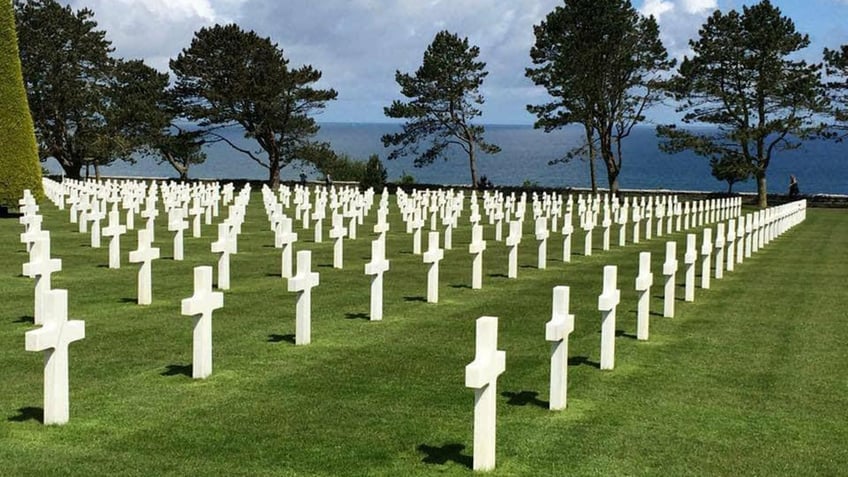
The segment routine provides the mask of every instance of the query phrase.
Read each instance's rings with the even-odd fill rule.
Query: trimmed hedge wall
[[[41,178],[41,171],[32,118],[28,106],[23,80],[15,28],[14,10],[11,2],[7,0],[0,2],[0,204],[16,210],[24,189],[30,189],[37,198],[43,197]]]

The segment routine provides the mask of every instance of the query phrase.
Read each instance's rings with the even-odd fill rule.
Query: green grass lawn
[[[506,350],[506,370],[499,380],[497,468],[491,475],[844,475],[848,466],[848,321],[848,252],[848,211],[810,209],[807,219],[704,290],[697,289],[695,303],[677,302],[676,318],[652,317],[650,342],[635,341],[636,293],[633,289],[640,251],[653,251],[652,311],[661,313],[663,237],[602,253],[597,232],[595,255],[582,257],[582,231],[576,231],[573,263],[562,264],[560,234],[549,241],[548,270],[537,270],[532,223],[525,224],[518,280],[507,279],[506,246],[493,240],[493,227],[485,226],[484,289],[471,291],[470,229],[465,213],[441,268],[440,303],[425,304],[427,266],[415,254],[393,202],[387,249],[392,269],[386,274],[384,322],[368,322],[370,278],[362,273],[369,256],[376,205],[355,241],[345,241],[345,270],[332,269],[332,242],[312,243],[312,230],[300,231],[296,249],[311,249],[321,284],[313,293],[312,345],[293,345],[295,298],[279,275],[280,259],[258,194],[254,194],[231,266],[231,287],[213,318],[214,373],[204,381],[191,380],[191,318],[180,314],[180,300],[192,295],[192,267],[217,263],[209,248],[217,227],[204,225],[203,238],[186,237],[185,262],[172,261],[172,238],[160,216],[155,237],[163,258],[153,263],[153,305],[135,305],[137,267],[125,261],[136,241],[134,232],[123,237],[122,269],[108,270],[108,239],[96,250],[68,219],[68,214],[43,203],[44,227],[51,231],[53,256],[63,259],[63,270],[53,276],[53,288],[68,288],[70,318],[86,320],[86,338],[70,346],[71,419],[65,427],[42,426],[42,355],[24,351],[24,334],[32,325],[33,280],[19,275],[28,255],[18,238],[23,229],[15,219],[0,219],[0,384],[0,475],[470,475],[474,391],[464,387],[464,366],[473,360],[475,319],[484,315],[499,316],[499,349]],[[570,338],[569,408],[561,413],[548,411],[549,348],[543,324],[550,319],[552,287],[568,284],[577,325]],[[604,265],[617,264],[622,299],[618,309],[615,371],[599,371],[600,314],[596,309]],[[684,234],[675,234],[681,263],[678,296],[682,298]]]

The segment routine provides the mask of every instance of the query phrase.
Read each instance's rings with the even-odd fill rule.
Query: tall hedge
[[[0,5],[0,205],[16,208],[18,199],[22,197],[22,190],[29,189],[39,198],[43,196],[41,181],[41,169],[32,119],[28,106],[23,80],[17,41],[13,5],[9,0],[1,0]]]

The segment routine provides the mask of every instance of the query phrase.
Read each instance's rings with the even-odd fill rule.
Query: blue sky
[[[293,65],[311,64],[325,74],[320,86],[336,88],[340,99],[329,104],[319,121],[358,122],[386,122],[382,109],[400,96],[394,77],[395,71],[413,72],[421,62],[423,52],[438,31],[446,29],[464,36],[481,48],[481,59],[487,62],[489,74],[483,89],[486,100],[482,122],[505,124],[531,124],[534,118],[526,112],[525,105],[546,102],[545,90],[533,86],[524,76],[524,70],[529,64],[529,49],[533,42],[532,26],[538,23],[563,0],[73,0],[65,2],[76,8],[87,7],[93,10],[99,26],[106,31],[119,57],[144,59],[151,66],[166,72],[168,62],[190,43],[194,31],[211,24],[235,22],[277,42]],[[736,9],[755,2],[734,0],[634,0],[634,5],[644,13],[658,17],[663,41],[672,56],[680,58],[688,51],[688,40],[694,37],[706,17],[717,8],[724,10]],[[772,0],[784,13],[794,20],[799,31],[810,34],[811,46],[801,54],[806,59],[819,63],[823,47],[834,48],[848,42],[848,0]],[[667,122],[675,118],[671,108],[659,107],[648,113],[655,122]]]

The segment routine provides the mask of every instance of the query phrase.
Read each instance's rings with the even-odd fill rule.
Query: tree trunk
[[[271,190],[278,190],[280,183],[280,157],[276,154],[269,153],[269,179],[268,183]]]
[[[58,161],[64,172],[66,177],[72,179],[81,180],[81,171],[82,167],[81,163],[75,162],[74,163],[60,160]]]
[[[590,171],[591,189],[593,194],[597,194],[597,185],[595,165],[594,163],[595,157],[595,151],[593,138],[592,131],[590,126],[585,126],[586,138],[588,147],[588,151]]]
[[[608,176],[610,195],[613,196],[617,196],[619,192],[618,171],[613,168],[608,168]]]
[[[765,171],[760,170],[756,172],[757,185],[758,197],[758,205],[761,209],[765,209],[767,206],[767,193],[766,176]]]
[[[99,164],[95,162],[94,165],[95,175],[95,179],[99,182],[101,177],[100,176],[100,171]]]
[[[477,188],[478,184],[477,177],[477,173],[475,153],[473,146],[473,144],[469,144],[470,146],[468,154],[469,158],[471,177],[472,188]]]

